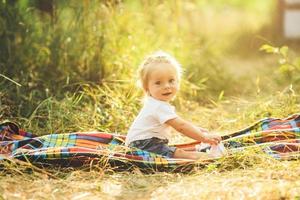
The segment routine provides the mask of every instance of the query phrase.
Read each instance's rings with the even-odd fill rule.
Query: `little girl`
[[[195,151],[189,151],[174,147],[168,146],[169,134],[172,128],[193,139],[216,146],[221,140],[220,136],[213,134],[209,134],[205,129],[194,126],[194,125],[178,116],[175,112],[175,108],[168,103],[175,97],[178,90],[181,76],[181,66],[175,59],[165,52],[159,51],[147,57],[141,65],[139,69],[139,76],[141,85],[146,95],[144,105],[136,118],[130,128],[125,142],[127,146],[134,147],[168,157],[173,158],[181,158],[197,160],[198,159],[205,159],[210,157],[209,154]]]

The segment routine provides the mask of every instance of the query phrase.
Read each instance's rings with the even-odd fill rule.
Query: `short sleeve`
[[[159,106],[158,106],[156,110],[156,114],[155,114],[157,118],[160,123],[160,124],[164,124],[167,121],[171,119],[177,118],[178,117],[176,113],[175,112],[175,108],[172,106],[167,104],[163,104]]]

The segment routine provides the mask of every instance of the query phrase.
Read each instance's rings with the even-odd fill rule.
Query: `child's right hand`
[[[220,135],[214,134],[208,134],[210,133],[206,134],[202,142],[207,143],[212,145],[216,145],[222,140]]]

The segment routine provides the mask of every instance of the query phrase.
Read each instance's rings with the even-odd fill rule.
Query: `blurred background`
[[[204,106],[231,97],[240,97],[249,98],[259,95],[271,95],[278,91],[296,92],[299,88],[300,70],[299,42],[300,38],[300,0],[253,0],[249,1],[239,0],[165,0],[82,0],[0,0],[0,119],[16,116],[30,118],[39,110],[39,118],[48,119],[52,114],[48,111],[56,109],[67,114],[71,110],[80,107],[86,110],[79,110],[103,116],[102,123],[109,123],[111,113],[103,112],[107,108],[112,109],[117,97],[124,107],[118,108],[128,112],[121,115],[128,120],[127,115],[137,111],[137,102],[133,99],[142,95],[136,88],[136,69],[146,55],[157,50],[164,50],[175,56],[184,68],[184,75],[180,94],[176,103],[187,99]],[[63,120],[75,120],[68,117]]]

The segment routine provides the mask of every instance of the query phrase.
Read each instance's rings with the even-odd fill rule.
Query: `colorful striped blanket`
[[[5,160],[12,160],[16,159],[32,163],[32,164],[45,166],[76,167],[94,164],[109,167],[116,170],[129,170],[137,167],[143,171],[153,170],[154,171],[173,171],[178,172],[189,171],[197,167],[205,165],[214,161],[214,159],[208,160],[195,161],[184,159],[177,159],[164,157],[159,155],[138,149],[130,148],[124,145],[125,136],[100,132],[80,132],[61,134],[53,134],[38,136],[20,129],[15,123],[10,122],[0,123],[0,164]],[[272,118],[263,119],[244,129],[221,137],[229,154],[237,151],[241,151],[246,148],[258,147],[264,152],[276,159],[298,159],[300,154],[300,114],[295,114],[284,119]],[[193,142],[189,143],[173,145],[179,148],[193,147],[200,142]]]

